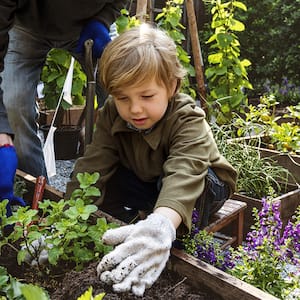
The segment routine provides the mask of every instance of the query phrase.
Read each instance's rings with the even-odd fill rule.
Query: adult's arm
[[[1,77],[1,73],[4,69],[4,58],[6,54],[8,45],[9,38],[8,36],[8,32],[12,25],[13,24],[15,12],[17,8],[17,1],[7,0],[2,0],[0,3],[0,133],[7,134],[12,134],[12,131],[10,127],[8,122],[7,115],[3,102],[3,92],[1,88],[2,79]],[[1,139],[8,139],[8,136],[2,135]]]

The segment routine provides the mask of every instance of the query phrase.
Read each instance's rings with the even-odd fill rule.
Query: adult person
[[[127,1],[119,0],[113,1],[87,0],[83,1],[75,0],[46,0],[42,1],[36,0],[0,0],[0,73],[0,112],[0,147],[3,147],[0,154],[0,167],[4,161],[9,172],[2,172],[0,180],[0,200],[7,196],[7,188],[12,196],[12,183],[16,167],[36,177],[42,175],[47,176],[41,144],[38,134],[38,127],[37,123],[38,113],[36,102],[36,88],[39,81],[42,68],[48,53],[52,48],[61,48],[67,50],[80,61],[83,61],[84,41],[90,38],[94,40],[93,57],[99,58],[106,44],[110,41],[109,28],[119,15],[121,9],[125,7]],[[18,156],[18,165],[16,162]]]
[[[145,289],[151,286],[159,276],[168,259],[172,244],[176,236],[191,230],[192,209],[197,208],[201,217],[201,228],[207,224],[209,215],[221,207],[235,189],[236,171],[220,153],[217,147],[203,110],[196,106],[195,102],[190,96],[179,92],[185,72],[178,59],[175,43],[166,33],[147,24],[130,29],[114,39],[106,48],[100,60],[99,66],[102,71],[100,77],[102,85],[110,95],[99,112],[92,143],[88,145],[84,155],[76,161],[73,176],[67,187],[65,198],[69,198],[78,185],[76,174],[86,172],[100,172],[100,178],[97,184],[103,195],[94,201],[101,209],[128,223],[134,221],[137,214],[146,218],[135,223],[110,230],[103,235],[104,242],[117,247],[102,259],[97,268],[98,274],[101,280],[112,285],[114,290],[118,292],[132,291],[135,295],[143,295]]]

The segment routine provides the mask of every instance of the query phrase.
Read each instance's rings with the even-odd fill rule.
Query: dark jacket
[[[142,181],[150,182],[163,174],[162,187],[155,207],[163,206],[172,208],[180,214],[186,227],[190,230],[192,212],[196,201],[203,191],[208,167],[212,168],[221,179],[229,184],[231,192],[234,192],[237,174],[235,170],[221,154],[218,150],[210,128],[205,119],[205,112],[195,105],[195,101],[187,95],[178,94],[170,103],[166,113],[150,133],[141,133],[131,130],[118,114],[112,98],[108,99],[103,108],[99,110],[96,128],[92,143],[88,145],[84,157],[78,159],[75,165],[72,181],[68,183],[65,198],[69,198],[73,190],[79,186],[75,174],[85,172],[92,173],[96,171],[100,173],[100,179],[97,185],[103,194],[96,204],[101,204],[105,196],[105,184],[115,171],[119,164],[133,171]]]
[[[21,27],[37,36],[49,39],[62,41],[65,40],[78,38],[82,28],[89,20],[94,19],[101,21],[108,27],[112,24],[120,13],[120,10],[125,7],[128,1],[114,0],[103,1],[103,0],[20,0],[0,0],[0,72],[2,72],[4,67],[4,57],[6,53],[8,45],[8,30],[15,24]],[[0,114],[1,132],[5,132],[10,133],[2,98],[2,91],[0,86]]]

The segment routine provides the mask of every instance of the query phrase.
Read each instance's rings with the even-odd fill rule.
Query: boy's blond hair
[[[102,85],[108,93],[113,95],[117,94],[120,88],[134,86],[138,86],[143,83],[154,78],[158,84],[164,84],[171,96],[171,89],[175,79],[177,82],[177,87],[176,92],[178,92],[182,80],[186,73],[179,61],[177,55],[176,46],[173,40],[163,31],[154,27],[149,24],[141,24],[143,25],[129,29],[117,37],[107,45],[103,53],[99,64],[100,72],[100,81]]]

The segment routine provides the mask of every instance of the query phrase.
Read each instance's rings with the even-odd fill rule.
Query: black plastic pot
[[[79,144],[79,140],[81,128],[80,126],[70,125],[63,125],[56,129],[54,136],[54,142],[55,160],[65,160],[77,158],[78,154]],[[45,140],[46,140],[50,127],[49,125],[43,125],[39,127],[43,134]]]

